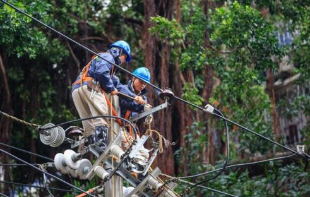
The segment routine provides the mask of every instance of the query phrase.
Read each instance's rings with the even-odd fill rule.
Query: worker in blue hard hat
[[[127,119],[133,115],[133,114],[151,109],[151,105],[147,104],[147,99],[145,95],[147,93],[146,86],[147,83],[143,82],[145,81],[150,83],[151,80],[151,76],[149,70],[145,67],[140,67],[135,70],[134,70],[133,74],[138,77],[132,77],[132,80],[128,81],[128,85],[121,85],[119,89],[119,91],[123,94],[125,94],[132,97],[132,94],[134,94],[134,100],[130,98],[124,96],[120,96],[120,100],[121,116]]]
[[[121,40],[111,44],[107,52],[99,53],[101,59],[97,56],[93,56],[90,62],[85,66],[75,82],[72,85],[72,95],[74,103],[80,117],[85,118],[103,115],[108,115],[108,104],[109,102],[105,94],[115,95],[118,93],[119,79],[114,75],[115,69],[113,63],[119,65],[125,62],[129,62],[131,59],[131,52],[129,44],[126,42]],[[84,130],[84,136],[88,139],[88,143],[91,144],[96,143],[103,152],[107,144],[109,126],[108,121],[102,118],[97,119],[86,120],[82,122]]]

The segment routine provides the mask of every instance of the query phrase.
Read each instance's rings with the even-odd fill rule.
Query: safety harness
[[[87,76],[89,68],[91,65],[93,61],[97,56],[93,55],[89,63],[85,66],[81,72],[80,77],[80,78],[75,81],[72,86],[74,86],[80,84],[80,85],[82,88],[83,82],[92,82],[93,78],[88,76]],[[104,95],[107,102],[108,106],[112,111],[112,115],[118,117],[118,115],[116,111],[109,100],[104,90],[99,86],[99,88],[100,92]],[[117,123],[121,126],[123,126],[123,122],[119,119],[116,119]],[[113,64],[110,75],[112,78],[112,76],[114,73],[114,66]]]

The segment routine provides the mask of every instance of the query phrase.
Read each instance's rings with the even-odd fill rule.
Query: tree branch
[[[87,37],[81,38],[82,41],[87,40],[99,40],[104,41],[106,40],[100,37],[89,36],[91,37]]]
[[[131,18],[124,18],[124,22],[127,23],[138,24],[136,25],[142,26],[143,24],[143,22],[142,21]]]
[[[69,49],[70,53],[72,56],[75,62],[78,69],[78,72],[82,71],[80,69],[80,62],[76,56],[75,55],[68,41],[66,41],[67,45]]]
[[[3,62],[1,54],[0,56],[0,67],[2,75],[3,83],[6,94],[6,101],[9,105],[10,103],[10,98],[11,96],[8,84],[8,81],[6,76],[6,72]]]

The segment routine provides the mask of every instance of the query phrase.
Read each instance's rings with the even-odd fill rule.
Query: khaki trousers
[[[89,91],[86,85],[83,85],[83,86],[76,89],[72,92],[72,97],[76,108],[80,117],[81,118],[85,118],[104,115],[108,115],[108,107],[107,102],[105,97],[100,91],[96,92],[95,91],[91,98],[91,95],[92,91]],[[86,120],[82,121],[82,122],[84,130],[84,136],[87,137],[90,135],[94,134],[95,128],[97,126],[104,126],[102,125],[108,126],[106,119],[102,118],[98,118],[94,119]],[[92,100],[92,102],[88,101],[90,100],[85,97],[86,96]]]

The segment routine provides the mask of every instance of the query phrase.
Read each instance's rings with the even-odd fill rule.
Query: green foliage
[[[207,136],[204,132],[205,130],[204,123],[202,122],[195,122],[190,126],[191,132],[191,133],[186,134],[184,137],[185,143],[187,144],[186,148],[182,147],[175,153],[177,160],[178,164],[183,164],[188,174],[194,174],[197,172],[205,171],[207,169],[208,165],[202,164],[199,162],[201,158],[199,157],[202,153],[203,147],[207,146]],[[179,174],[183,176],[185,174]]]
[[[164,41],[162,42],[169,42],[167,43],[173,46],[175,41],[179,44],[182,43],[183,40],[185,35],[184,36],[183,30],[178,22],[174,19],[170,21],[167,19],[163,17],[159,16],[155,17],[151,17],[151,21],[155,23],[155,25],[149,29],[150,32],[158,37]]]
[[[277,65],[271,59],[272,56],[280,56],[281,52],[278,46],[278,42],[275,36],[273,27],[272,27],[271,23],[267,22],[257,10],[248,6],[243,6],[235,2],[229,7],[224,7],[218,8],[212,16],[211,25],[212,26],[211,41],[216,47],[224,47],[235,51],[227,57],[227,61],[230,67],[242,66],[254,68],[261,71],[264,71],[269,68],[275,69]]]
[[[203,100],[203,98],[198,95],[198,90],[197,88],[192,85],[194,84],[188,83],[184,85],[183,90],[184,94],[183,92],[182,97],[183,98],[186,100],[199,106],[200,105],[202,104]]]

